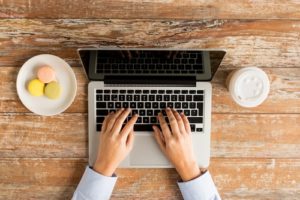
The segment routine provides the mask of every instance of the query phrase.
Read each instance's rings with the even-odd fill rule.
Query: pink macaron
[[[50,82],[55,80],[55,71],[49,66],[44,66],[40,68],[39,67],[37,74],[39,80],[44,83],[50,83]]]

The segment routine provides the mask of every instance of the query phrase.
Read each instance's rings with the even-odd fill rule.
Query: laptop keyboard
[[[121,108],[131,108],[132,111],[124,123],[125,124],[135,114],[139,114],[139,117],[134,127],[134,131],[152,131],[152,125],[159,125],[157,118],[158,113],[161,112],[166,116],[165,110],[166,107],[175,108],[179,113],[182,112],[188,117],[191,127],[192,132],[203,132],[202,128],[195,126],[203,123],[203,110],[204,90],[131,90],[115,89],[108,90],[96,90],[96,130],[100,132],[102,124],[105,117],[109,112],[117,110]],[[166,117],[167,123],[169,123],[167,117]]]
[[[184,74],[186,75],[203,73],[202,57],[202,53],[198,51],[145,51],[140,50],[138,51],[130,50],[126,51],[125,50],[121,51],[99,51],[97,58],[97,65],[96,72],[102,74],[165,74]]]

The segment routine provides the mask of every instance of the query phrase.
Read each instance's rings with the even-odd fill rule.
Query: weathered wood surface
[[[250,158],[299,158],[300,146],[299,132],[300,126],[300,114],[213,114],[212,119],[212,145],[211,147],[212,157],[220,157],[237,158],[241,157]],[[52,117],[43,117],[30,114],[12,114],[0,114],[0,157],[25,157],[29,158],[42,157],[49,157],[66,158],[70,157],[77,158],[87,157],[87,114],[64,114]]]
[[[78,57],[75,50],[80,47],[103,46],[134,47],[156,47],[183,48],[210,48],[225,49],[227,53],[222,66],[226,68],[231,68],[249,66],[280,68],[293,67],[300,67],[300,20],[183,20],[159,20],[139,19],[135,20],[107,19],[25,19],[2,19],[0,22],[0,66],[11,67],[20,66],[29,58],[35,55],[43,53],[49,53],[57,55],[67,60],[70,64],[79,66]]]
[[[225,86],[225,80],[228,75],[233,69],[224,69],[221,67],[213,80],[213,104],[212,108],[214,113],[300,113],[300,68],[266,68],[264,69],[268,75],[271,83],[271,90],[268,98],[261,106],[251,109],[247,108],[243,108],[234,103],[229,94]],[[0,67],[0,113],[11,112],[29,112],[21,103],[17,96],[15,83],[19,68],[15,67]],[[81,113],[87,111],[87,80],[82,68],[74,67],[73,69],[76,75],[78,82],[78,90],[77,95],[73,104],[66,112],[72,112]]]
[[[106,0],[53,0],[49,1],[37,0],[2,0],[0,3],[0,17],[3,18],[123,18],[152,18],[157,19],[161,18],[166,19],[267,19],[300,19],[300,5],[299,1],[293,0],[270,0],[266,1],[236,0],[228,0],[225,2],[221,0],[149,0],[145,1],[135,0],[116,0],[112,1]]]
[[[300,174],[298,173],[300,169],[300,159],[258,159],[254,158],[236,159],[213,158],[210,171],[218,188],[224,199],[248,199],[297,200],[300,194]],[[2,199],[46,199],[70,199],[77,185],[84,170],[86,163],[86,159],[20,159],[6,158],[0,160],[0,177],[1,195]],[[182,199],[181,195],[176,183],[178,176],[174,169],[118,169],[117,173],[119,177],[117,184],[111,199],[174,199]]]

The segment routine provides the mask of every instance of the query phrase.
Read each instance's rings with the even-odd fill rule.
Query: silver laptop
[[[182,50],[166,49],[132,49],[104,48],[102,49],[79,49],[78,52],[89,82],[88,89],[88,110],[89,154],[89,164],[92,165],[95,161],[96,157],[101,126],[105,116],[111,111],[129,107],[133,110],[127,121],[135,113],[139,113],[139,118],[134,128],[135,132],[135,144],[129,156],[121,163],[121,167],[148,168],[173,167],[161,151],[152,134],[152,124],[160,125],[156,117],[159,112],[164,111],[166,107],[174,108],[180,112],[184,112],[189,119],[191,125],[193,146],[197,161],[200,167],[208,167],[210,158],[211,105],[212,89],[210,81],[218,68],[225,54],[223,50],[204,50],[186,49]]]

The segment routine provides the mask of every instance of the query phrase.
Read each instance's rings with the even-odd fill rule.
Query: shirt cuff
[[[86,167],[85,171],[75,192],[73,196],[72,200],[94,200],[105,199],[109,199],[112,193],[115,184],[117,180],[116,174],[111,177],[104,176],[96,172],[90,168]]]
[[[217,200],[221,199],[216,188],[214,183],[209,172],[207,171],[202,175],[197,178],[190,181],[184,182],[178,182],[178,185],[181,191],[182,195],[185,200]]]

